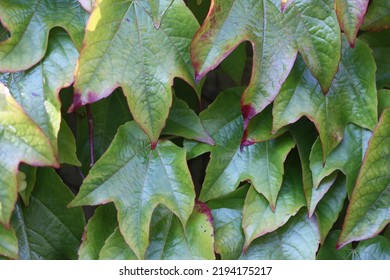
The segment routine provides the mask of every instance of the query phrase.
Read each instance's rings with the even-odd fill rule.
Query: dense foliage
[[[390,139],[390,2],[386,0],[188,0],[77,0],[0,0],[0,258],[11,259],[390,259]]]

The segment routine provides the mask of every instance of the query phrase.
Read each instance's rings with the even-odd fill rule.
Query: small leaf
[[[383,111],[387,108],[390,108],[390,90],[381,90],[379,91],[378,92],[378,111],[379,115],[382,115]]]
[[[356,181],[361,164],[370,138],[372,134],[372,132],[359,127],[352,124],[348,124],[345,129],[344,133],[344,137],[340,144],[330,153],[325,162],[325,165],[323,162],[323,157],[321,143],[319,139],[313,145],[310,157],[310,167],[312,172],[314,188],[317,188],[321,181],[327,176],[340,169],[347,177],[347,188],[349,195],[351,194]]]
[[[29,206],[25,207],[18,203],[12,217],[12,224],[18,238],[20,259],[77,259],[77,252],[82,234],[84,225],[84,218],[82,209],[69,209],[65,206],[74,196],[53,170],[48,168],[44,169],[38,169],[36,182],[34,190],[31,196]]]
[[[281,190],[277,200],[276,209],[273,211],[268,202],[262,195],[256,192],[254,188],[250,188],[248,192],[243,210],[243,219],[242,223],[245,234],[245,243],[244,250],[246,250],[252,241],[259,237],[276,230],[282,226],[304,206],[305,206],[305,199],[304,197],[302,183],[300,174],[299,165],[291,161],[286,166],[286,172]]]
[[[344,202],[347,195],[346,181],[344,176],[338,176],[335,182],[319,202],[315,210],[315,214],[317,218],[321,237],[321,243],[323,243],[326,237],[336,221],[339,217],[339,215],[343,208]]]
[[[19,164],[19,172],[23,172],[25,174],[26,180],[26,187],[23,191],[19,189],[19,193],[21,198],[22,199],[25,206],[29,206],[30,197],[35,185],[36,181],[36,179],[37,167],[28,166],[28,165],[21,164],[20,166]]]
[[[240,44],[233,52],[222,61],[221,66],[222,71],[228,75],[236,84],[237,86],[241,86],[242,84],[242,80],[245,69],[246,60],[247,60],[246,48],[246,44]]]
[[[339,65],[339,70],[335,77],[331,87],[327,95],[323,95],[319,85],[310,72],[304,65],[302,59],[298,59],[288,79],[287,79],[274,103],[273,112],[274,121],[272,130],[276,131],[289,123],[293,123],[303,116],[307,116],[310,120],[314,122],[319,133],[322,145],[324,160],[328,157],[330,153],[342,140],[345,126],[349,123],[353,123],[367,129],[373,129],[377,121],[377,108],[375,80],[375,64],[370,50],[367,45],[359,40],[356,41],[355,47],[352,50],[344,38],[342,52],[342,58]]]
[[[102,260],[137,260],[137,257],[133,251],[129,248],[124,239],[118,227],[114,230],[114,231],[108,238],[101,249],[99,259]]]
[[[35,0],[22,0],[18,1],[10,0],[4,0],[0,2],[0,17],[4,26],[11,32],[11,37],[4,41],[0,42],[0,72],[12,71],[13,72],[27,69],[34,65],[44,57],[48,43],[49,31],[54,27],[61,27],[65,29],[78,49],[81,49],[85,26],[88,15],[82,8],[77,0],[66,0],[49,4],[45,1]]]
[[[89,220],[84,233],[83,238],[80,248],[78,252],[79,256],[79,259],[86,260],[95,260],[99,259],[103,246],[106,246],[105,243],[107,239],[114,231],[117,227],[117,222],[116,218],[117,214],[115,207],[111,204],[107,204],[98,207],[95,211],[93,216]]]
[[[204,126],[215,142],[215,146],[210,146],[211,154],[211,159],[207,168],[205,178],[200,196],[200,200],[205,201],[219,197],[235,190],[241,181],[250,180],[257,191],[263,194],[274,208],[279,190],[282,184],[283,171],[283,163],[291,149],[296,145],[290,135],[286,134],[275,139],[264,142],[258,143],[248,146],[240,147],[243,130],[243,126],[242,117],[240,113],[239,104],[241,88],[229,90],[222,92],[211,106],[200,114],[200,117]]]
[[[174,135],[203,142],[207,144],[213,145],[215,143],[207,133],[200,121],[199,117],[189,107],[185,102],[174,96],[172,105],[167,121],[166,125],[163,130],[162,134]]]
[[[245,254],[241,256],[241,259],[248,260],[256,259],[257,260],[310,260],[314,259],[319,245],[320,237],[317,226],[317,222],[313,216],[310,220],[304,210],[301,210],[295,217],[291,218],[287,224],[275,231],[259,238],[252,242]]]
[[[390,2],[386,0],[375,0],[369,7],[367,12],[362,26],[361,27],[362,30],[369,31],[380,31],[384,29],[389,29],[390,27]]]
[[[351,47],[353,47],[356,39],[357,34],[363,22],[369,1],[370,0],[336,0],[335,2],[337,15],[340,26],[344,33]]]
[[[390,132],[389,128],[390,122],[390,109],[385,109],[376,127],[368,145],[362,166],[359,173],[356,184],[351,197],[340,238],[338,242],[339,247],[354,241],[366,239],[376,235],[390,222],[390,160]]]
[[[156,30],[151,14],[150,1],[145,0],[135,1],[126,1],[106,0],[97,2],[89,20],[82,50],[79,59],[75,75],[75,93],[71,110],[75,110],[85,104],[92,103],[110,95],[115,88],[121,87],[127,98],[129,107],[134,118],[150,138],[151,142],[155,145],[167,119],[172,101],[171,87],[175,77],[180,77],[195,88],[193,69],[190,62],[189,45],[194,34],[198,28],[198,24],[195,18],[181,0],[175,1],[170,6],[166,12],[160,27]]]
[[[338,230],[334,230],[336,231],[331,231],[326,238],[325,241],[320,248],[319,253],[318,251],[317,258],[319,260],[352,260],[352,244],[348,244],[345,246],[341,248],[337,249],[336,248],[337,241],[340,235],[340,231]]]
[[[11,227],[8,229],[0,223],[0,257],[3,256],[14,259],[18,259],[18,241],[13,228]]]
[[[253,48],[253,69],[251,81],[244,93],[242,100],[242,109],[245,127],[248,121],[272,102],[291,69],[295,60],[298,50],[302,54],[312,73],[318,78],[323,89],[327,91],[336,72],[339,59],[340,39],[340,34],[336,16],[333,7],[333,1],[323,0],[317,2],[298,0],[290,3],[283,13],[280,10],[280,1],[241,0],[237,1],[229,0],[212,0],[208,15],[201,28],[196,34],[191,45],[191,55],[197,81],[213,69],[243,41],[251,41]],[[315,26],[315,28],[308,28],[308,26]]]
[[[78,160],[76,152],[77,151],[76,142],[73,134],[71,130],[64,119],[61,120],[60,128],[58,134],[58,147],[59,159],[60,163],[64,163],[76,166],[81,166],[81,162]]]
[[[36,166],[47,166],[49,165],[57,167],[58,164],[48,139],[35,123],[31,120],[20,106],[11,95],[6,87],[0,82],[0,177],[0,223],[8,224],[15,204],[17,199],[17,186],[16,175],[18,171],[18,164],[22,162]]]
[[[163,141],[158,144],[155,150],[151,150],[148,138],[134,122],[129,122],[119,128],[118,132],[111,145],[106,152],[93,167],[84,182],[79,193],[72,202],[72,206],[104,204],[113,201],[118,211],[119,227],[126,241],[139,258],[143,258],[149,242],[149,226],[153,210],[159,204],[163,204],[179,217],[184,226],[192,211],[195,197],[194,188],[186,162],[185,151],[168,141]]]

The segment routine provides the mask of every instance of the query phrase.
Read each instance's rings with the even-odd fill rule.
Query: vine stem
[[[86,104],[86,108],[88,124],[89,134],[89,141],[90,159],[90,167],[92,167],[93,166],[95,162],[94,153],[94,123],[90,105],[88,104]]]

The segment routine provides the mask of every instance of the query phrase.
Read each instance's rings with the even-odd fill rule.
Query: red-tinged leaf
[[[0,223],[8,224],[17,199],[18,187],[16,178],[20,161],[35,166],[51,166],[58,167],[58,163],[50,144],[49,140],[43,132],[28,116],[19,104],[15,100],[4,85],[0,82]]]
[[[155,23],[151,14],[150,1],[145,0],[135,1],[124,1],[106,0],[97,2],[89,20],[82,50],[80,56],[75,74],[75,92],[72,109],[73,111],[83,105],[97,101],[111,94],[115,88],[121,87],[127,98],[129,107],[135,121],[139,124],[149,137],[154,147],[165,124],[172,101],[171,87],[175,77],[180,77],[195,88],[193,69],[190,62],[189,49],[190,42],[199,25],[195,18],[181,0],[174,1],[164,13],[164,17],[158,29],[154,26]]]
[[[377,97],[375,83],[375,63],[371,51],[365,43],[357,40],[354,49],[350,48],[345,38],[343,41],[342,56],[339,66],[339,70],[327,95],[323,95],[318,83],[304,64],[302,59],[298,59],[288,79],[287,79],[274,103],[273,112],[274,121],[273,127],[275,131],[288,124],[293,123],[303,116],[306,116],[313,121],[319,133],[322,145],[324,161],[330,153],[342,140],[345,127],[349,122],[371,130],[374,128],[377,121]]]
[[[363,240],[374,236],[380,232],[390,221],[390,128],[390,109],[385,109],[375,129],[372,137],[369,142],[357,180],[356,184],[351,197],[340,238],[338,242],[338,247],[341,247],[353,241]]]
[[[76,47],[80,50],[82,43],[86,22],[88,17],[88,13],[84,11],[77,0],[72,0],[50,1],[50,5],[47,1],[33,0],[2,0],[0,3],[0,18],[4,26],[10,31],[11,35],[7,40],[0,42],[0,70],[1,72],[26,70],[38,62],[44,57],[48,43],[49,31],[54,27],[62,27],[67,31]]]
[[[336,17],[333,7],[333,1],[325,0],[315,2],[302,0],[295,0],[281,13],[280,1],[268,0],[264,1],[254,0],[213,0],[207,17],[201,28],[196,34],[191,45],[191,56],[195,71],[196,79],[199,80],[218,65],[243,41],[251,41],[253,48],[253,59],[252,78],[241,100],[245,127],[249,120],[264,109],[275,98],[292,67],[298,51],[302,54],[309,68],[319,81],[325,93],[328,90],[335,74],[340,56],[340,35]]]
[[[337,15],[338,19],[341,29],[344,33],[351,47],[353,47],[355,43],[356,37],[361,25],[362,25],[369,1],[370,0],[336,0],[335,2]]]
[[[102,157],[97,161],[84,181],[79,193],[72,202],[71,206],[104,204],[113,201],[118,211],[119,227],[127,243],[136,254],[138,258],[144,258],[149,242],[149,227],[154,208],[161,204],[167,206],[179,219],[184,226],[193,210],[195,195],[194,188],[186,162],[185,150],[178,147],[168,141],[160,141],[155,149],[151,150],[148,138],[135,122],[129,122],[119,128],[118,132],[111,145]]]

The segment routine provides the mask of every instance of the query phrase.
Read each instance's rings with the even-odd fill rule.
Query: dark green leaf
[[[390,109],[385,109],[378,123],[370,140],[350,201],[338,245],[340,247],[350,242],[370,238],[380,232],[390,221],[390,148]]]
[[[19,166],[19,173],[23,173],[25,177],[26,187],[23,189],[21,189],[19,183],[18,186],[18,190],[22,200],[23,200],[25,206],[29,206],[30,197],[33,190],[36,182],[36,178],[37,168],[32,166],[24,165],[23,164]]]
[[[380,116],[386,108],[390,108],[390,90],[382,90],[378,91],[378,112]]]
[[[18,203],[12,217],[12,224],[18,238],[19,254],[19,259],[77,259],[77,252],[80,243],[84,225],[84,216],[81,208],[73,209],[69,209],[65,206],[75,197],[52,169],[38,169],[36,183],[30,199],[29,207],[25,207]]]
[[[108,0],[97,2],[89,20],[84,41],[84,47],[81,52],[75,76],[75,92],[72,110],[76,109],[85,104],[94,102],[110,95],[113,90],[120,86],[126,95],[130,109],[134,118],[150,138],[151,142],[155,145],[167,119],[172,100],[171,88],[174,77],[180,77],[194,87],[193,69],[190,62],[189,45],[194,34],[198,28],[198,24],[195,18],[181,0],[174,1],[165,14],[160,27],[156,29],[150,12],[152,8],[148,0],[132,1],[124,1]]]
[[[58,134],[58,144],[59,162],[77,166],[81,166],[81,162],[78,160],[76,152],[77,152],[76,142],[73,134],[71,130],[64,119],[62,119],[61,122]]]
[[[342,140],[345,126],[351,122],[362,127],[369,129],[373,129],[377,121],[377,107],[375,81],[375,64],[370,50],[367,45],[359,40],[357,40],[354,49],[350,48],[344,37],[342,52],[342,58],[339,65],[339,70],[335,77],[327,95],[323,95],[318,83],[304,64],[302,59],[298,59],[289,77],[275,100],[273,110],[274,122],[273,126],[275,131],[288,124],[294,122],[304,115],[314,122],[319,133],[322,145],[324,160],[328,157],[330,153]]]
[[[390,2],[387,0],[375,0],[369,7],[367,12],[362,26],[362,30],[375,31],[379,31],[385,29],[389,29],[390,27]]]
[[[314,217],[308,219],[306,211],[302,210],[296,216],[291,218],[287,224],[275,231],[259,238],[252,242],[247,251],[241,257],[241,259],[249,260],[254,259],[279,260],[309,260],[314,259],[317,251],[320,240],[320,237],[316,221]]]
[[[155,150],[150,149],[151,145],[147,137],[134,122],[129,122],[119,128],[118,132],[111,145],[106,152],[93,167],[84,182],[79,193],[71,205],[75,206],[82,205],[94,205],[114,202],[118,212],[119,227],[126,241],[139,258],[143,258],[149,242],[149,225],[154,208],[159,204],[163,204],[179,217],[184,226],[192,211],[195,197],[194,188],[186,162],[185,151],[168,141],[160,141]]]
[[[0,42],[0,72],[26,70],[38,62],[44,57],[48,43],[49,31],[54,27],[61,27],[65,29],[78,49],[81,48],[86,23],[88,15],[82,8],[77,0],[44,1],[38,0],[2,0],[0,3],[0,17],[3,23],[11,33],[11,37],[4,41]],[[47,83],[52,81],[48,79]]]

